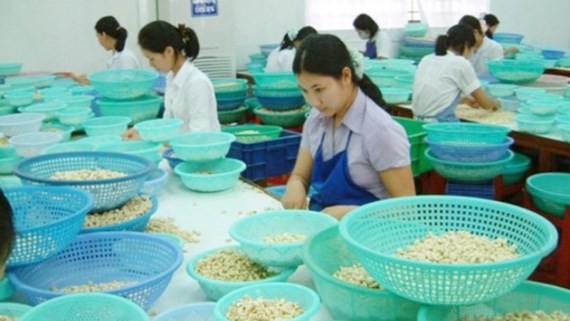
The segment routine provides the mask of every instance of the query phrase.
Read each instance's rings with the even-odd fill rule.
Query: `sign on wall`
[[[218,0],[191,0],[191,16],[195,17],[210,16],[214,16],[218,15]]]

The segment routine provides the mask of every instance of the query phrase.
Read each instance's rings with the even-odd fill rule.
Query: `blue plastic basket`
[[[135,218],[131,220],[119,223],[109,225],[105,226],[88,228],[82,228],[80,232],[83,233],[93,233],[111,231],[122,231],[143,232],[148,224],[149,220],[156,212],[158,208],[158,201],[155,196],[151,196],[150,198],[152,205],[150,209],[142,215]],[[97,215],[95,214],[88,214],[91,215]]]
[[[275,282],[286,282],[291,275],[295,272],[296,268],[277,268],[269,267],[268,270],[275,273],[274,275],[267,278],[250,281],[234,281],[218,280],[207,277],[200,274],[196,271],[196,267],[199,261],[222,250],[240,251],[240,246],[225,246],[204,251],[197,254],[190,258],[185,269],[188,275],[197,281],[208,298],[212,300],[218,300],[225,295],[238,289],[255,284]]]
[[[474,320],[480,316],[490,318],[508,313],[528,311],[532,312],[540,310],[550,313],[554,311],[559,311],[570,315],[570,290],[550,285],[534,282],[526,281],[512,291],[496,299],[480,304],[471,306],[449,307],[426,306],[421,308],[418,314],[417,321],[450,321],[463,320],[467,318]]]
[[[176,157],[185,161],[207,161],[219,159],[225,157],[229,150],[232,142],[236,139],[234,135],[223,132],[190,132],[170,140],[169,142],[176,154]]]
[[[547,49],[543,49],[541,52],[542,56],[546,59],[558,60],[564,57],[566,53],[564,50]]]
[[[509,129],[503,126],[481,124],[469,123],[458,123],[432,123],[423,125],[428,137],[429,141],[433,143],[454,143],[471,144],[475,145],[480,144],[501,144],[505,142]]]
[[[93,211],[98,211],[116,208],[129,200],[138,194],[148,174],[155,167],[150,161],[138,156],[120,153],[100,152],[69,152],[37,156],[20,162],[14,171],[15,175],[19,177],[24,185],[40,185],[69,186],[81,189],[91,193],[94,200]],[[125,177],[90,181],[63,181],[50,179],[56,171],[73,171],[86,169],[104,169],[126,173]]]
[[[283,299],[298,303],[303,310],[302,314],[290,321],[309,321],[319,310],[320,300],[317,294],[312,290],[304,286],[288,283],[267,283],[265,284],[253,285],[239,289],[223,297],[216,303],[215,310],[216,321],[232,321],[225,317],[225,316],[232,304],[236,301],[246,296],[254,298],[275,299]]]
[[[305,102],[303,95],[294,96],[286,97],[280,97],[262,96],[256,93],[256,97],[260,104],[264,107],[275,110],[289,110],[298,108],[302,106]]]
[[[433,155],[441,160],[460,162],[476,163],[477,162],[492,162],[497,161],[505,157],[508,152],[510,146],[514,143],[514,139],[507,137],[504,143],[498,144],[489,144],[481,145],[449,143],[431,143],[428,138],[424,139],[431,149]]]
[[[89,194],[83,191],[66,187],[23,186],[6,189],[4,192],[13,210],[13,219],[16,231],[16,238],[8,262],[9,266],[15,267],[42,261],[55,255],[69,245],[78,234],[87,213],[93,205],[93,199]]]
[[[120,100],[132,99],[140,97],[151,92],[155,82],[159,77],[158,72],[152,70],[132,69],[112,69],[92,73],[87,76],[93,86],[103,97],[111,99]]]
[[[366,205],[352,211],[340,221],[340,233],[363,266],[379,284],[398,295],[420,303],[439,305],[459,305],[474,304],[494,299],[512,290],[530,275],[544,257],[553,251],[557,244],[558,234],[554,226],[544,218],[535,213],[520,207],[500,202],[475,198],[454,196],[417,196],[384,200]],[[502,262],[479,264],[441,264],[409,260],[395,256],[397,250],[408,246],[417,240],[425,237],[428,232],[439,234],[458,230],[463,230],[493,238],[502,237],[517,246],[520,257]]]
[[[520,44],[525,35],[520,34],[512,33],[494,33],[493,35],[493,39],[498,42],[501,43],[505,43]]]
[[[156,168],[148,174],[147,178],[141,190],[141,193],[148,194],[152,196],[158,196],[161,192],[169,176],[168,171],[160,168]]]
[[[262,241],[265,237],[287,233],[304,235],[308,238],[325,229],[338,224],[338,221],[332,217],[324,213],[302,210],[276,210],[243,218],[235,222],[231,227],[229,232],[232,238],[241,244],[243,251],[253,260],[262,264],[270,266],[297,266],[303,264],[302,249],[305,241],[286,243],[269,244]]]
[[[170,241],[147,233],[123,232],[99,232],[79,235],[71,245],[63,250],[60,254],[45,261],[13,270],[8,276],[16,288],[24,294],[26,300],[34,305],[66,294],[52,290],[53,286],[60,288],[73,285],[82,285],[91,282],[98,283],[115,281],[134,282],[122,288],[103,292],[117,295],[131,300],[146,310],[158,299],[169,283],[173,274],[182,262],[182,250]]]
[[[234,187],[237,183],[241,174],[246,168],[245,163],[240,160],[229,158],[224,158],[205,162],[187,162],[180,164],[174,168],[175,173],[180,177],[183,183],[188,189],[199,192],[220,192]]]
[[[215,303],[211,302],[200,302],[198,303],[193,303],[180,306],[166,311],[161,313],[154,318],[153,321],[214,321],[214,311]]]
[[[145,311],[129,300],[113,295],[101,293],[90,293],[88,294],[76,294],[68,295],[51,300],[35,307],[23,316],[19,321],[39,321],[54,320],[66,320],[85,321],[89,320],[122,321],[148,321],[149,319]]]
[[[527,178],[526,185],[526,189],[531,196],[535,205],[541,210],[548,213],[559,216],[564,216],[567,208],[570,207],[570,185],[568,184],[570,181],[570,174],[566,173],[558,173],[553,172],[549,173],[541,173],[533,175]]]
[[[16,320],[24,320],[19,318],[25,314],[25,313],[32,309],[32,306],[27,305],[18,303],[6,302],[0,302],[0,315],[10,317],[15,319]]]
[[[342,320],[363,321],[373,320],[378,321],[415,321],[416,315],[420,305],[413,302],[397,296],[390,292],[383,289],[374,289],[353,285],[332,276],[341,267],[351,266],[359,262],[355,255],[340,236],[338,227],[332,227],[318,233],[305,243],[303,254],[305,263],[310,271],[318,293],[330,314],[336,319]]]
[[[241,95],[241,96],[229,98],[216,98],[217,105],[217,109],[218,111],[222,111],[233,110],[239,108],[244,102],[246,98],[246,97],[245,93]]]
[[[489,182],[501,174],[507,163],[514,157],[514,153],[508,149],[506,156],[496,161],[474,163],[474,162],[453,161],[443,160],[434,156],[430,148],[428,148],[424,153],[425,157],[430,161],[433,166],[434,170],[449,181],[464,183],[473,183],[473,184]]]

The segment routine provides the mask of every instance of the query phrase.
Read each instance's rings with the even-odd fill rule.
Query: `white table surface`
[[[281,204],[275,199],[266,194],[258,188],[241,181],[232,189],[217,193],[197,193],[186,189],[178,177],[173,174],[164,160],[159,166],[168,170],[170,174],[163,190],[158,197],[159,204],[157,212],[153,217],[172,217],[181,229],[198,231],[202,234],[200,242],[195,244],[187,243],[184,247],[184,259],[164,293],[149,311],[152,315],[185,304],[207,301],[207,298],[196,281],[188,276],[185,270],[189,258],[202,251],[216,247],[238,244],[230,238],[228,231],[233,222],[250,213],[282,208]],[[305,266],[300,266],[294,274],[290,277],[289,282],[305,285],[314,289],[310,273]],[[332,319],[322,303],[319,311],[312,321]]]

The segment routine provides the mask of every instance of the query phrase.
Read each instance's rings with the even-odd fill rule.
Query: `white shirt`
[[[485,36],[482,44],[480,48],[473,54],[469,60],[473,66],[477,75],[486,75],[489,73],[487,65],[487,61],[492,60],[504,59],[504,51],[502,46],[497,42]]]
[[[471,64],[464,57],[448,52],[447,55],[439,56],[432,54],[426,56],[420,61],[415,76],[413,90],[413,109],[415,116],[432,117],[436,116],[452,104],[459,94],[467,95],[471,94],[480,87],[480,83]]]
[[[184,131],[220,131],[220,126],[217,115],[217,105],[215,97],[214,87],[208,77],[188,60],[186,60],[176,75],[171,70],[166,76],[165,107],[164,118],[177,118],[184,121],[183,128]]]
[[[115,51],[111,58],[107,62],[107,69],[139,69],[140,65],[138,60],[134,53],[129,49],[125,47],[123,51],[119,52]]]
[[[376,41],[377,53],[378,58],[379,57],[388,58],[393,58],[392,49],[392,42],[391,38],[387,32],[383,30],[379,30],[373,39]]]
[[[293,61],[295,56],[296,51],[297,50],[293,48],[280,50],[280,47],[277,47],[270,53],[267,59],[267,63],[265,69],[266,72],[292,72]]]

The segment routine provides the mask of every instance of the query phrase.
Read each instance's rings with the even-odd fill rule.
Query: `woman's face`
[[[495,25],[488,28],[491,32],[493,34],[495,33],[498,27],[498,24]]]
[[[464,51],[462,55],[463,56],[467,59],[469,59],[473,54],[475,50],[475,47],[468,47],[466,42]]]
[[[303,72],[297,76],[297,82],[302,91],[306,101],[320,112],[326,117],[332,117],[343,110],[349,104],[348,99],[350,99],[354,86],[352,82],[352,73],[349,67],[345,67],[342,72],[341,79],[335,79],[334,77],[311,73],[307,72]]]
[[[356,29],[356,31],[360,39],[367,40],[370,38],[370,33],[366,30]]]
[[[105,33],[100,33],[96,32],[96,36],[100,44],[104,49],[108,51],[113,49],[115,40],[111,37],[110,37]]]
[[[165,73],[171,71],[174,65],[175,58],[174,55],[174,51],[172,47],[167,47],[163,53],[157,53],[149,51],[145,49],[141,49],[144,56],[149,60],[149,64],[154,68],[159,71]]]

